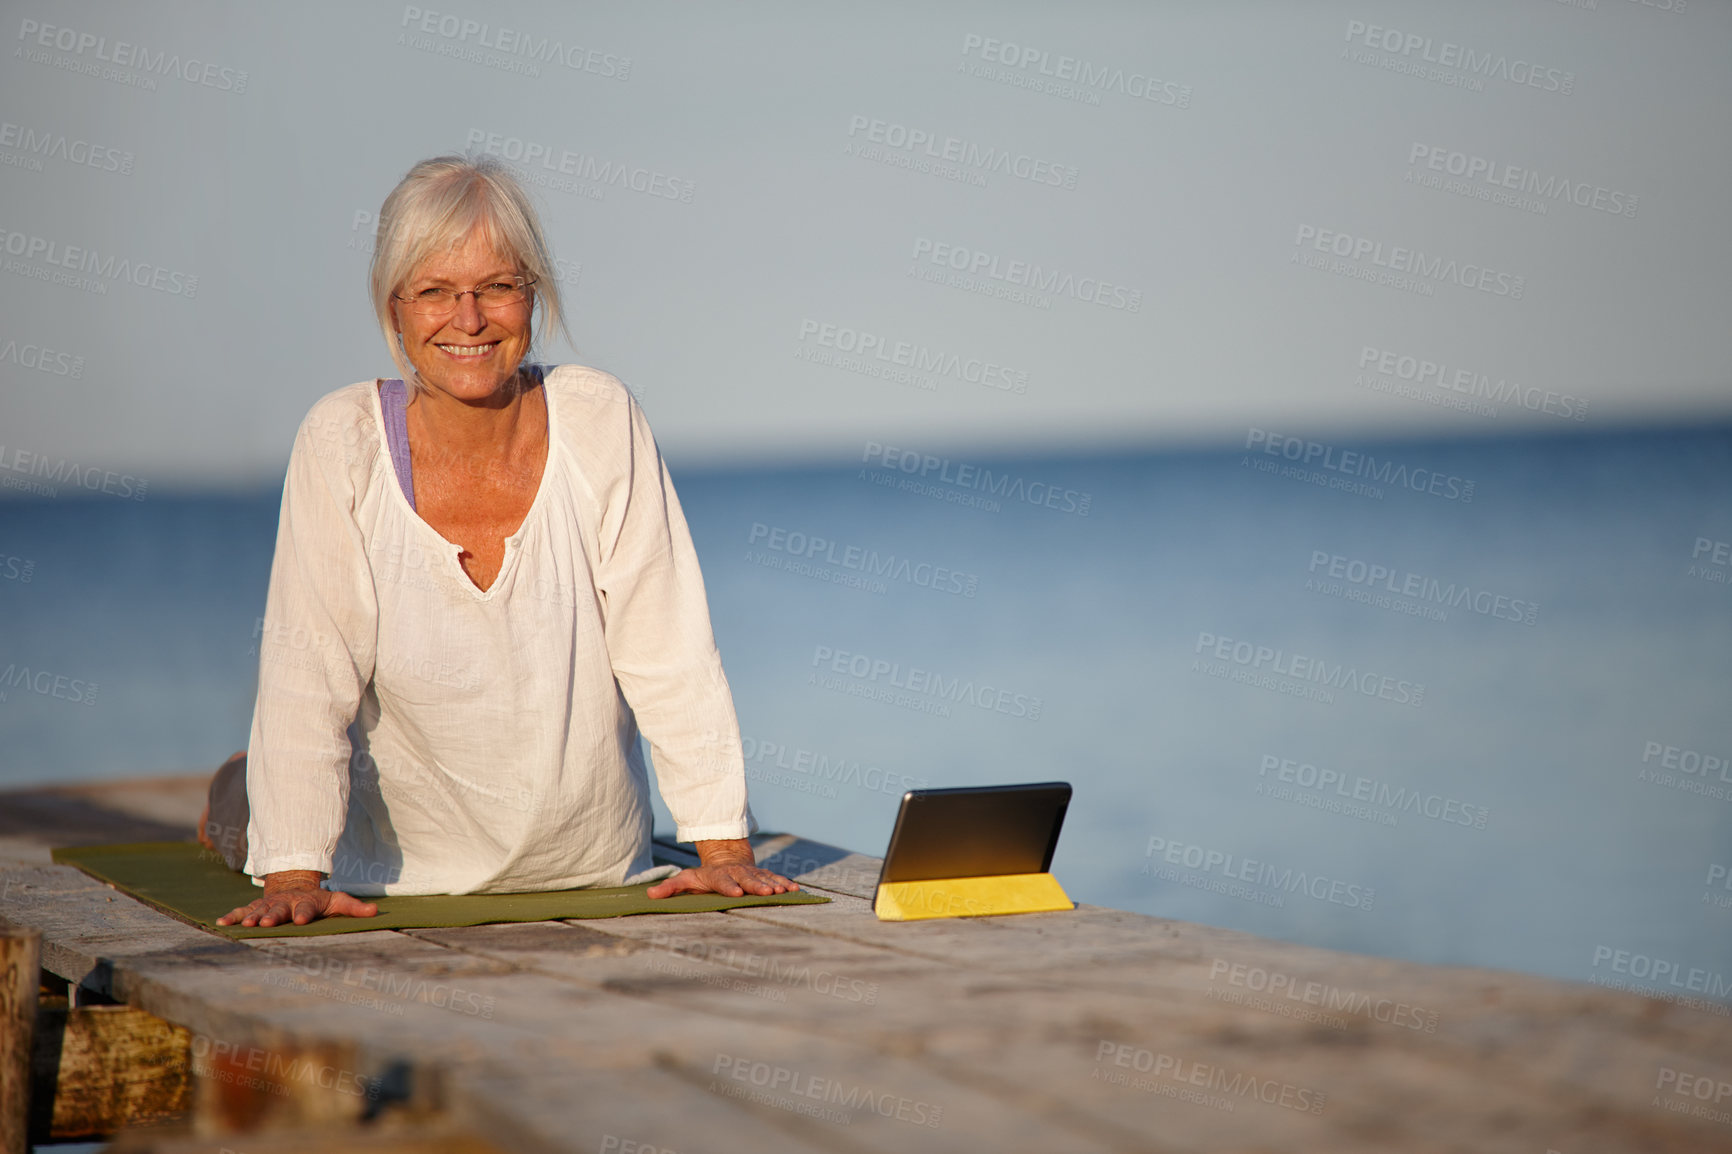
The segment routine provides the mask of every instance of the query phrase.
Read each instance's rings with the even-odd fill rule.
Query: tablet
[[[910,790],[903,797],[879,878],[879,884],[940,879],[1049,872],[1072,789],[1068,782],[1046,782],[1029,784]]]

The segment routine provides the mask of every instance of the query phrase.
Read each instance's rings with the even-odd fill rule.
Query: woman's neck
[[[539,440],[545,428],[543,405],[525,403],[540,384],[520,369],[491,396],[475,402],[461,400],[439,390],[425,387],[414,390],[406,412],[411,443],[459,457],[509,456],[527,442]]]

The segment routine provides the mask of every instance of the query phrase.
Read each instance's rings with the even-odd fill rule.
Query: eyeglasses
[[[535,280],[520,275],[509,279],[496,281],[467,290],[459,290],[443,287],[429,287],[409,296],[393,295],[394,299],[404,304],[415,314],[427,316],[440,316],[455,312],[463,295],[473,295],[480,309],[491,311],[518,304],[525,300]]]

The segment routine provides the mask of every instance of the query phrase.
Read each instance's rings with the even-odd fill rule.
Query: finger
[[[282,893],[259,901],[260,913],[257,924],[262,927],[270,927],[294,922],[296,896],[290,893]]]
[[[217,919],[216,924],[225,926],[235,924],[248,915],[252,907],[250,906],[238,907]]]
[[[247,927],[255,927],[260,925],[261,919],[270,912],[271,902],[266,899],[257,899],[242,911],[243,916],[240,924]]]
[[[324,911],[325,901],[309,894],[291,899],[290,909],[293,922],[297,925],[304,925],[318,919]]]
[[[785,892],[793,888],[793,883],[782,877],[769,871],[761,870],[755,870],[748,876],[754,892],[760,895],[770,895]]]

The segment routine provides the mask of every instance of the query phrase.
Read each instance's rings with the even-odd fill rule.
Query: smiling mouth
[[[498,342],[491,342],[486,344],[472,345],[438,344],[438,348],[451,355],[462,358],[474,358],[484,356],[491,352],[497,346]]]

